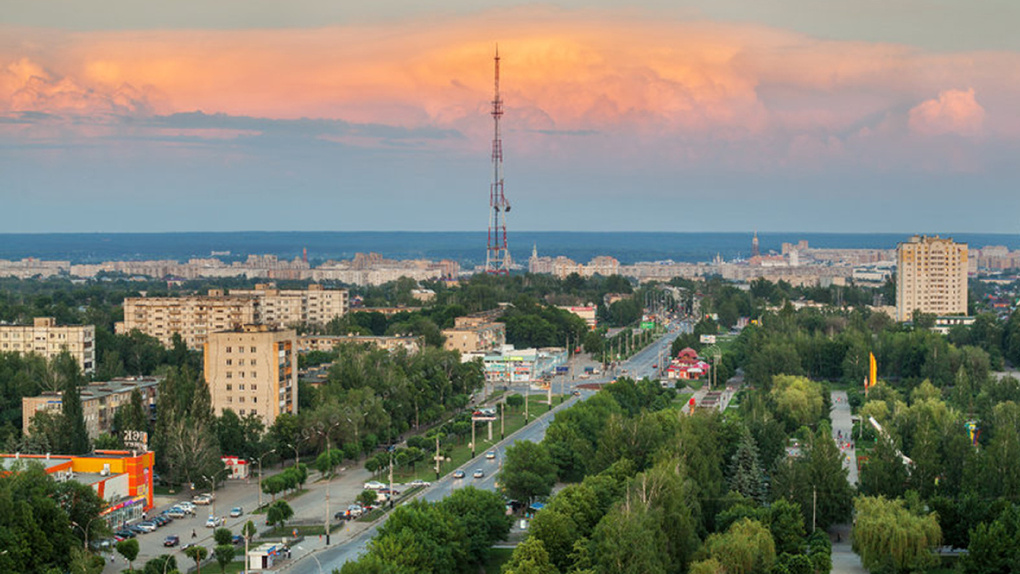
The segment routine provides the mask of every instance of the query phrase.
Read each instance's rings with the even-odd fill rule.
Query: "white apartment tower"
[[[964,243],[956,243],[950,238],[915,236],[905,242],[899,243],[897,249],[897,281],[896,306],[897,322],[910,321],[915,310],[939,316],[967,316],[968,287],[967,283],[968,261],[968,246]]]

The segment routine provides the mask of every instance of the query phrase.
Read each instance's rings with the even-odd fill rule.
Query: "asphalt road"
[[[495,490],[498,472],[506,447],[518,441],[540,442],[556,412],[592,395],[595,391],[582,391],[581,396],[571,398],[488,450],[495,452],[495,460],[485,459],[485,452],[479,452],[479,456],[459,468],[467,473],[464,479],[454,479],[451,473],[434,482],[420,497],[431,502],[440,500],[451,494],[455,489],[471,486],[491,491]],[[304,557],[282,567],[281,571],[297,574],[310,574],[327,573],[349,561],[355,560],[364,553],[370,540],[374,537],[384,520],[356,535],[347,542],[316,551],[310,555],[303,553]],[[573,383],[603,383],[623,374],[636,378],[657,376],[653,365],[662,366],[662,360],[668,357],[671,343],[681,332],[689,332],[691,325],[687,323],[680,323],[671,331],[620,365],[616,371],[600,378],[573,381]],[[476,469],[482,469],[486,476],[477,480],[471,476]],[[532,392],[532,396],[544,396],[545,392]]]

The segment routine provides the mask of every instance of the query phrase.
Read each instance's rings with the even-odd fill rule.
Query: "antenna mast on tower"
[[[500,128],[500,119],[503,114],[503,105],[499,90],[499,58],[497,45],[494,61],[495,65],[495,92],[491,112],[494,122],[494,134],[492,146],[493,181],[490,187],[490,213],[488,229],[488,237],[485,273],[509,275],[511,261],[507,245],[506,216],[511,208],[504,195],[502,142]]]

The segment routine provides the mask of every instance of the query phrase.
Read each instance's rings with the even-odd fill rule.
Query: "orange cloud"
[[[975,100],[975,90],[971,88],[967,90],[957,90],[953,89],[942,91],[936,99],[928,100],[911,109],[909,113],[909,126],[914,132],[925,135],[934,135],[955,134],[973,136],[981,133],[985,116],[985,109]]]

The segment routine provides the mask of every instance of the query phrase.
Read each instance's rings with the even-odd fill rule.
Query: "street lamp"
[[[91,524],[95,519],[99,518],[99,516],[95,516],[87,522],[84,528],[75,521],[70,521],[73,526],[81,529],[83,533],[84,537],[84,550],[87,552],[89,548],[88,541],[89,535],[89,531]],[[3,552],[6,553],[6,551]]]
[[[212,474],[211,477],[206,475],[202,475],[202,478],[211,483],[211,495],[210,508],[211,514],[214,518],[216,516],[215,507],[215,497],[216,479],[218,475],[227,471],[228,469],[225,468]]]
[[[330,545],[330,487],[332,475],[331,443],[329,434],[341,424],[339,421],[332,424],[328,429],[320,430],[319,434],[324,434],[326,441],[327,448],[326,452],[327,458],[327,467],[328,473],[326,479],[326,511],[324,524],[324,528],[326,536],[326,545]]]
[[[275,452],[275,448],[265,453],[258,457],[259,467],[258,485],[259,505],[258,503],[259,508],[262,508],[263,503],[261,482],[262,478],[262,461],[264,457],[270,454]]]

